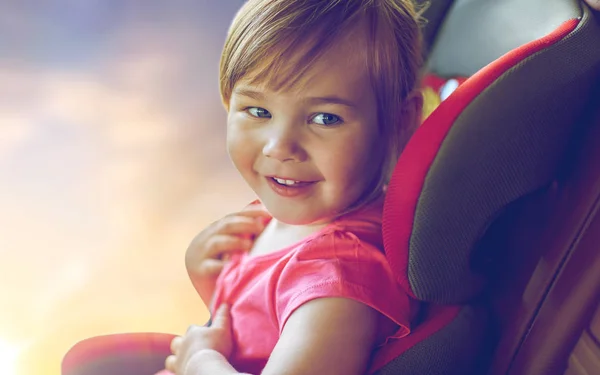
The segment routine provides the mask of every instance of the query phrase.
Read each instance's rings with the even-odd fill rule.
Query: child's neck
[[[301,233],[306,232],[311,232],[317,231],[328,225],[330,221],[323,221],[315,223],[297,225],[285,223],[278,220],[273,217],[269,224],[271,226],[272,226],[274,231],[281,232],[288,232],[286,233],[295,232]]]
[[[301,241],[305,238],[327,226],[328,223],[313,224],[305,225],[292,225],[281,222],[274,218],[268,223],[268,224],[260,235],[256,240],[250,254],[253,255],[263,255],[277,251]]]

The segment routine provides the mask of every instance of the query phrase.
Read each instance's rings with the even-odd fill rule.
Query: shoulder
[[[284,323],[291,313],[299,306],[309,301],[325,297],[339,297],[356,301],[371,307],[392,319],[399,326],[406,327],[408,313],[410,309],[408,298],[397,283],[395,275],[385,255],[382,244],[380,215],[374,210],[366,214],[358,212],[352,216],[343,218],[306,242],[294,251],[280,274],[277,287],[280,322]]]
[[[281,333],[288,320],[302,306],[306,306],[298,317],[314,316],[322,314],[331,317],[330,310],[346,310],[350,307],[366,319],[372,319],[372,310],[389,319],[398,330],[397,334],[400,338],[409,332],[409,318],[411,307],[408,296],[400,287],[383,249],[381,226],[383,207],[382,200],[340,217],[322,230],[308,237],[295,246],[276,262],[274,277],[270,281],[274,285],[275,315]],[[306,319],[297,319],[302,322]]]
[[[299,255],[307,257],[322,257],[326,258],[331,257],[336,258],[349,256],[354,257],[374,256],[382,261],[386,260],[381,256],[384,256],[381,224],[382,210],[382,204],[377,202],[362,209],[343,216],[331,223],[323,230],[313,236],[308,237],[297,250]]]
[[[383,212],[384,197],[380,197],[380,198],[366,205],[337,218],[332,224],[342,227],[356,229],[354,230],[373,231],[380,231],[381,229]]]

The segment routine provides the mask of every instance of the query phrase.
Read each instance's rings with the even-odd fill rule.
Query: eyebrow
[[[340,96],[330,95],[332,96],[315,97],[311,97],[304,99],[308,102],[316,103],[333,104],[338,104],[346,106],[352,108],[358,108],[358,105],[354,102],[350,100],[339,97]],[[265,96],[262,92],[246,87],[239,87],[234,90],[234,94],[248,97],[255,100],[264,100]]]
[[[336,96],[327,96],[323,97],[315,97],[307,98],[307,101],[312,102],[319,103],[323,103],[327,104],[327,103],[344,105],[345,106],[352,108],[357,108],[357,104],[353,101]]]
[[[265,96],[264,95],[264,94],[258,91],[249,88],[243,87],[239,87],[234,89],[233,93],[237,95],[245,96],[256,100],[263,100]]]

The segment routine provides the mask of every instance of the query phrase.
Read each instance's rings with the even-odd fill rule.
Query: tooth
[[[276,178],[278,177],[273,177],[274,180],[280,184],[290,186],[292,186],[300,183],[300,181],[291,180]]]

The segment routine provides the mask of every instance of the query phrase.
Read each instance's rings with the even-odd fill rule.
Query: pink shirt
[[[345,297],[361,302],[375,309],[395,322],[399,327],[397,333],[379,345],[384,344],[392,338],[401,338],[408,334],[412,303],[407,295],[397,283],[382,250],[381,223],[382,203],[378,202],[366,208],[342,217],[297,243],[272,253],[261,255],[241,254],[234,256],[219,276],[214,296],[213,308],[225,303],[230,304],[236,350],[229,360],[238,371],[259,374],[264,367],[281,334],[286,321],[295,310],[303,304],[316,298],[329,297]]]

